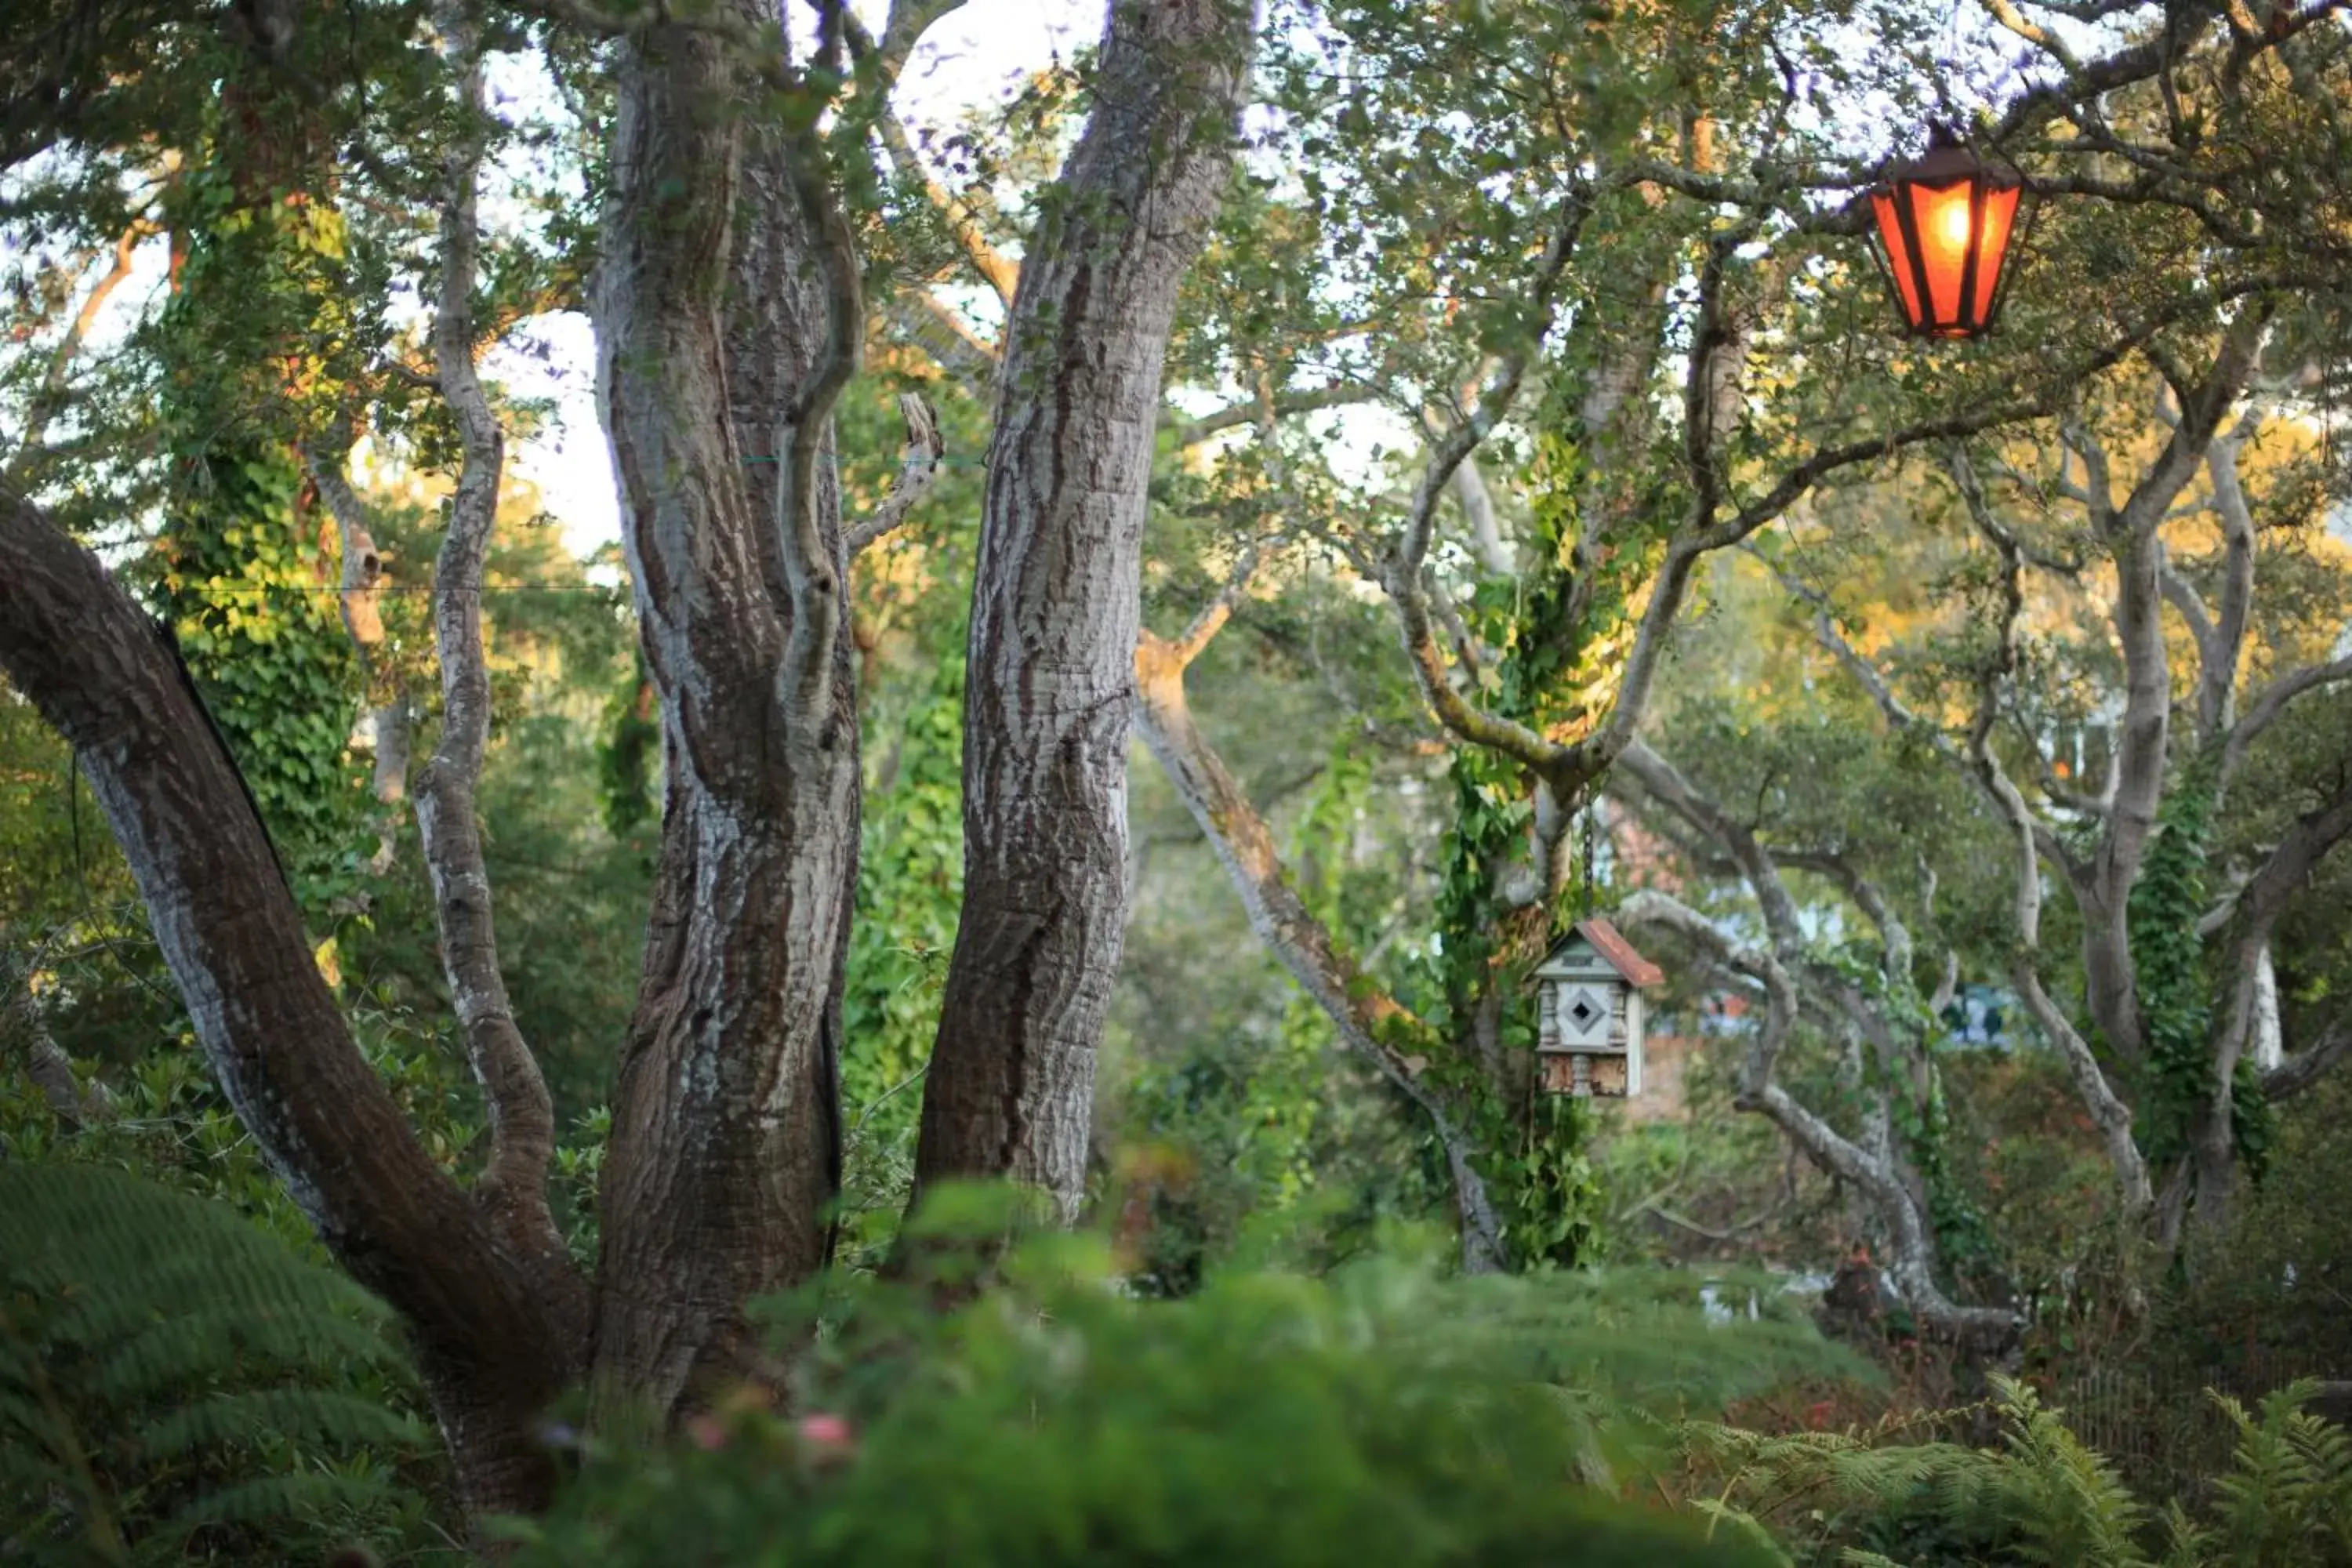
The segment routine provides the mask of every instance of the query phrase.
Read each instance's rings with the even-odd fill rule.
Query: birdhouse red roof
[[[1645,988],[1664,983],[1663,970],[1646,959],[1606,920],[1592,918],[1579,921],[1572,929],[1573,934],[1583,938],[1614,969],[1626,983],[1637,988]]]

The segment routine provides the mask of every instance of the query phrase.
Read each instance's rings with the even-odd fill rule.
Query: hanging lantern
[[[1948,339],[1970,339],[1990,329],[2001,302],[2009,254],[2025,196],[2023,179],[2015,170],[1988,164],[1937,125],[1925,157],[1895,167],[1868,193],[1880,247],[1874,248],[1910,331],[1919,335]]]

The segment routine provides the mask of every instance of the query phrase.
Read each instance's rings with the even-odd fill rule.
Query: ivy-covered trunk
[[[917,1160],[917,1189],[956,1176],[1008,1176],[1045,1190],[1066,1218],[1083,1198],[1096,1060],[1122,941],[1127,891],[1126,765],[1146,499],[1165,354],[1179,289],[1225,187],[1253,16],[1246,0],[1118,0],[1111,6],[1088,124],[1053,191],[1021,270],[999,382],[970,638],[964,761],[965,896],[925,1099]]]
[[[184,653],[281,850],[299,871],[321,865],[356,819],[359,794],[344,756],[360,696],[357,664],[331,593],[338,570],[328,545],[334,530],[306,480],[299,444],[300,421],[334,370],[320,359],[319,344],[350,337],[343,240],[320,120],[253,50],[234,50],[205,145],[191,149],[172,195],[173,289],[157,340],[165,369],[161,412],[168,460],[161,545],[164,594]]]

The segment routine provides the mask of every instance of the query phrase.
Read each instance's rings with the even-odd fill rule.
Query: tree
[[[1097,109],[1071,155],[1019,272],[1000,374],[966,687],[964,902],[925,1098],[916,1188],[948,1176],[1009,1174],[1044,1188],[1067,1219],[1084,1196],[1096,1050],[1104,1027],[1127,903],[1126,762],[1145,510],[1164,353],[1181,282],[1224,189],[1253,16],[1234,0],[1187,0],[1176,5],[1115,4],[1097,70]]]
[[[478,188],[488,138],[479,23],[459,6],[440,11],[434,87],[452,124],[436,195],[439,237],[432,368],[401,367],[449,406],[457,481],[435,587],[444,721],[415,793],[456,1014],[489,1113],[488,1153],[469,1192],[428,1160],[356,1047],[316,965],[267,832],[179,663],[131,599],[22,495],[7,496],[0,663],[83,755],[224,1089],[334,1254],[408,1321],[472,1516],[537,1507],[551,1478],[536,1422],[557,1389],[584,1374],[608,1409],[647,1403],[668,1417],[763,1366],[745,1304],[819,1268],[838,1170],[838,1011],[857,845],[857,730],[845,590],[851,543],[881,532],[842,526],[829,416],[859,361],[866,324],[859,239],[849,215],[879,102],[938,4],[898,6],[877,42],[839,5],[824,7],[814,52],[802,59],[756,5],[681,17],[560,7],[562,24],[617,38],[605,204],[592,303],[632,576],[665,738],[665,823],[644,976],[620,1077],[602,1190],[602,1253],[593,1283],[570,1264],[545,1196],[553,1133],[550,1095],[504,992],[472,799],[489,716],[479,631],[480,573],[502,465],[499,422],[477,377]],[[1234,6],[1112,6],[1103,59],[1111,82],[1146,82],[1153,107],[1129,122],[1123,100],[1079,144],[1061,210],[1030,252],[1034,374],[1007,380],[1006,423],[1032,429],[994,462],[993,549],[977,598],[1106,626],[1123,670],[1147,429],[1173,288],[1218,185],[1249,16]],[[937,1168],[1034,1175],[1075,1194],[1066,1133],[1045,1163],[1017,1163],[947,1119]],[[1092,790],[1056,803],[1109,847],[1088,863],[1118,868],[1116,774],[1096,764]],[[1026,1084],[1015,1121],[1066,1130],[1088,1087],[1082,1070]],[[1102,575],[1021,585],[1032,566],[1094,542],[1116,547]],[[1120,890],[1082,875],[1066,933],[1084,950]],[[992,761],[1049,768],[1062,732],[1004,728]],[[983,841],[1001,820],[1055,839],[1055,820],[1003,797],[975,820]],[[1025,1018],[1005,1018],[997,1036],[956,1037],[968,1071],[1002,1072],[988,1053]],[[1013,684],[1035,667],[1016,637],[993,647],[991,679]],[[1093,678],[1111,706],[1087,721],[1120,734],[1119,691]],[[1100,1008],[1061,1032],[1082,1058]],[[1066,464],[1114,468],[1066,486]]]
[[[1386,179],[1409,170],[1417,217],[1430,210],[1431,164],[1394,152],[1401,129],[1468,122],[1461,215],[1401,230],[1378,258],[1448,317],[1355,313],[1349,331],[1391,331],[1397,348],[1369,379],[1432,432],[1405,490],[1315,504],[1278,466],[1281,378],[1261,381],[1256,411],[1269,478],[1259,508],[1317,542],[1292,549],[1378,586],[1393,609],[1417,685],[1451,749],[1460,808],[1435,976],[1367,977],[1339,934],[1304,916],[1267,832],[1184,708],[1181,669],[1248,600],[1255,550],[1181,637],[1148,641],[1139,661],[1145,733],[1239,888],[1255,924],[1334,1023],[1421,1106],[1445,1151],[1471,1268],[1538,1254],[1559,1230],[1542,1196],[1574,1180],[1570,1161],[1538,1162],[1531,1104],[1517,980],[1573,909],[1572,823],[1595,784],[1616,765],[1735,862],[1756,845],[1637,738],[1704,562],[1769,531],[1819,487],[1900,455],[2053,419],[2076,405],[2085,384],[2137,359],[2177,383],[2181,433],[2120,528],[2145,568],[2152,530],[2242,386],[2262,327],[2310,279],[2336,276],[2341,240],[2315,207],[2273,201],[2247,171],[2295,147],[2290,106],[2345,67],[2340,40],[2306,36],[2299,15],[2269,32],[2200,33],[2196,108],[2147,90],[2178,37],[2084,62],[2019,13],[1999,15],[2043,47],[2057,72],[1980,113],[1981,139],[2044,153],[2043,187],[2085,198],[2036,283],[2044,303],[2018,309],[2004,339],[1952,361],[1861,348],[1854,334],[1882,306],[1835,237],[1858,231],[1862,214],[1815,200],[1868,178],[1835,147],[1789,128],[1797,75],[1723,71],[1715,30],[1612,17],[1597,47],[1661,64],[1648,81],[1575,72],[1594,39],[1518,13],[1467,12],[1439,27],[1406,27],[1383,6],[1335,7],[1325,47],[1367,70],[1340,96],[1324,69],[1299,70],[1307,210],[1353,189],[1378,226]],[[1874,1193],[1930,1323],[1957,1332],[2003,1331],[2006,1313],[1968,1310],[1942,1293],[1934,1234],[1899,1157],[1842,1136],[1772,1084],[1772,1061],[1801,1005],[1793,977],[1743,949],[1772,1005],[1741,1090],[1814,1158]],[[1517,561],[1496,562],[1496,503],[1469,459],[1499,431],[1515,428],[1531,452]],[[1805,61],[1840,90],[1928,95],[1937,76],[1891,13],[1871,71]],[[2105,863],[2116,930],[2146,844],[2150,794]],[[1804,945],[1774,867],[1750,856],[1749,883],[1784,953]],[[2129,1117],[2079,1064],[2076,1076],[2128,1175]],[[1650,897],[1627,910],[1709,941],[1713,924]],[[1793,54],[1807,37],[1794,14],[1741,19]],[[2160,770],[2161,692],[2148,689],[2137,704]],[[1678,116],[1658,113],[1665,81],[1707,87]],[[1887,1012],[1845,984],[1869,1032],[1889,1035]],[[2121,272],[2132,280],[2123,309],[2079,310],[2068,301],[2110,298]],[[1449,500],[1461,514],[1460,542],[1433,552]],[[1908,973],[1887,984],[1917,1014]],[[1907,955],[1907,936],[1889,926],[1886,951]],[[1521,109],[1483,115],[1485,93]]]
[[[1964,621],[1932,615],[1894,640],[1819,577],[1812,551],[1776,550],[1769,568],[1803,609],[1808,630],[1888,726],[1887,742],[1970,789],[1979,821],[1944,826],[1933,842],[1859,831],[1834,809],[1739,781],[1740,746],[1714,748],[1711,791],[1646,749],[1626,758],[1643,810],[1741,885],[1765,921],[1769,952],[1729,947],[1714,926],[1661,891],[1633,894],[1627,912],[1682,930],[1753,982],[1784,986],[1874,1049],[1880,1201],[1928,1240],[1917,1148],[1889,1143],[1889,1118],[1919,1130],[1934,1089],[1937,1001],[1922,1005],[1921,976],[1940,973],[1939,1000],[1970,964],[1990,964],[2063,1062],[2112,1167],[2119,1212],[2170,1245],[2189,1203],[2216,1228],[2228,1212],[2242,1157],[2259,1163],[2267,1104],[2306,1089],[2343,1052],[2340,1026],[2321,1013],[2300,1042],[2283,1037],[2267,948],[2284,911],[2348,828],[2337,771],[2307,758],[2262,801],[2231,805],[2249,753],[2276,752],[2280,725],[2352,671],[2332,650],[2341,629],[2322,521],[2325,503],[2295,431],[2250,408],[2230,424],[2189,385],[2161,389],[2158,432],[2122,501],[2115,456],[2132,432],[2124,409],[2095,402],[2059,427],[2053,460],[2028,462],[2021,449],[1946,456],[1941,493],[1924,483],[1846,498],[1832,516],[1885,521],[1869,533],[1904,538],[1889,505],[1958,511],[1974,537],[1941,565]],[[1876,973],[1857,986],[1800,915],[1790,877],[1801,874],[1880,932]],[[1792,1011],[1751,1056],[1748,1088],[1809,1152],[1840,1143],[1770,1081]],[[2006,905],[2000,930],[1976,933],[1937,914],[1936,889],[1969,879],[1970,855],[1996,857],[1987,892]],[[2053,997],[2042,911],[2046,880],[2063,888],[2084,978]],[[1948,930],[1943,955],[1916,954],[1903,909]],[[1852,565],[1867,563],[1866,545],[1832,546]],[[2250,376],[2243,352],[2212,375]],[[1729,788],[1759,803],[1743,813],[1724,805]],[[2235,863],[2224,889],[2210,871]]]

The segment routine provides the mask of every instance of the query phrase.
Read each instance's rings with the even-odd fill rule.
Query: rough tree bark
[[[1245,0],[1113,0],[1098,67],[1095,107],[1022,265],[1000,374],[970,642],[964,762],[965,895],[925,1098],[917,1157],[917,1194],[945,1177],[1003,1175],[1045,1190],[1066,1218],[1083,1195],[1095,1061],[1120,947],[1127,888],[1125,771],[1139,597],[1141,532],[1166,346],[1179,283],[1199,249],[1227,177],[1253,15]]]
[[[614,456],[645,653],[661,698],[667,778],[662,847],[639,996],[620,1072],[602,1190],[602,1248],[593,1372],[602,1398],[646,1401],[673,1418],[718,1382],[760,1372],[746,1301],[804,1279],[823,1264],[828,1240],[822,1216],[839,1176],[836,1080],[841,982],[857,853],[857,737],[830,407],[856,363],[864,317],[856,257],[814,133],[754,123],[740,109],[789,76],[790,63],[759,59],[721,28],[658,22],[621,42],[610,195],[593,294],[601,405]],[[775,18],[751,0],[731,0],[726,10],[744,32]]]

